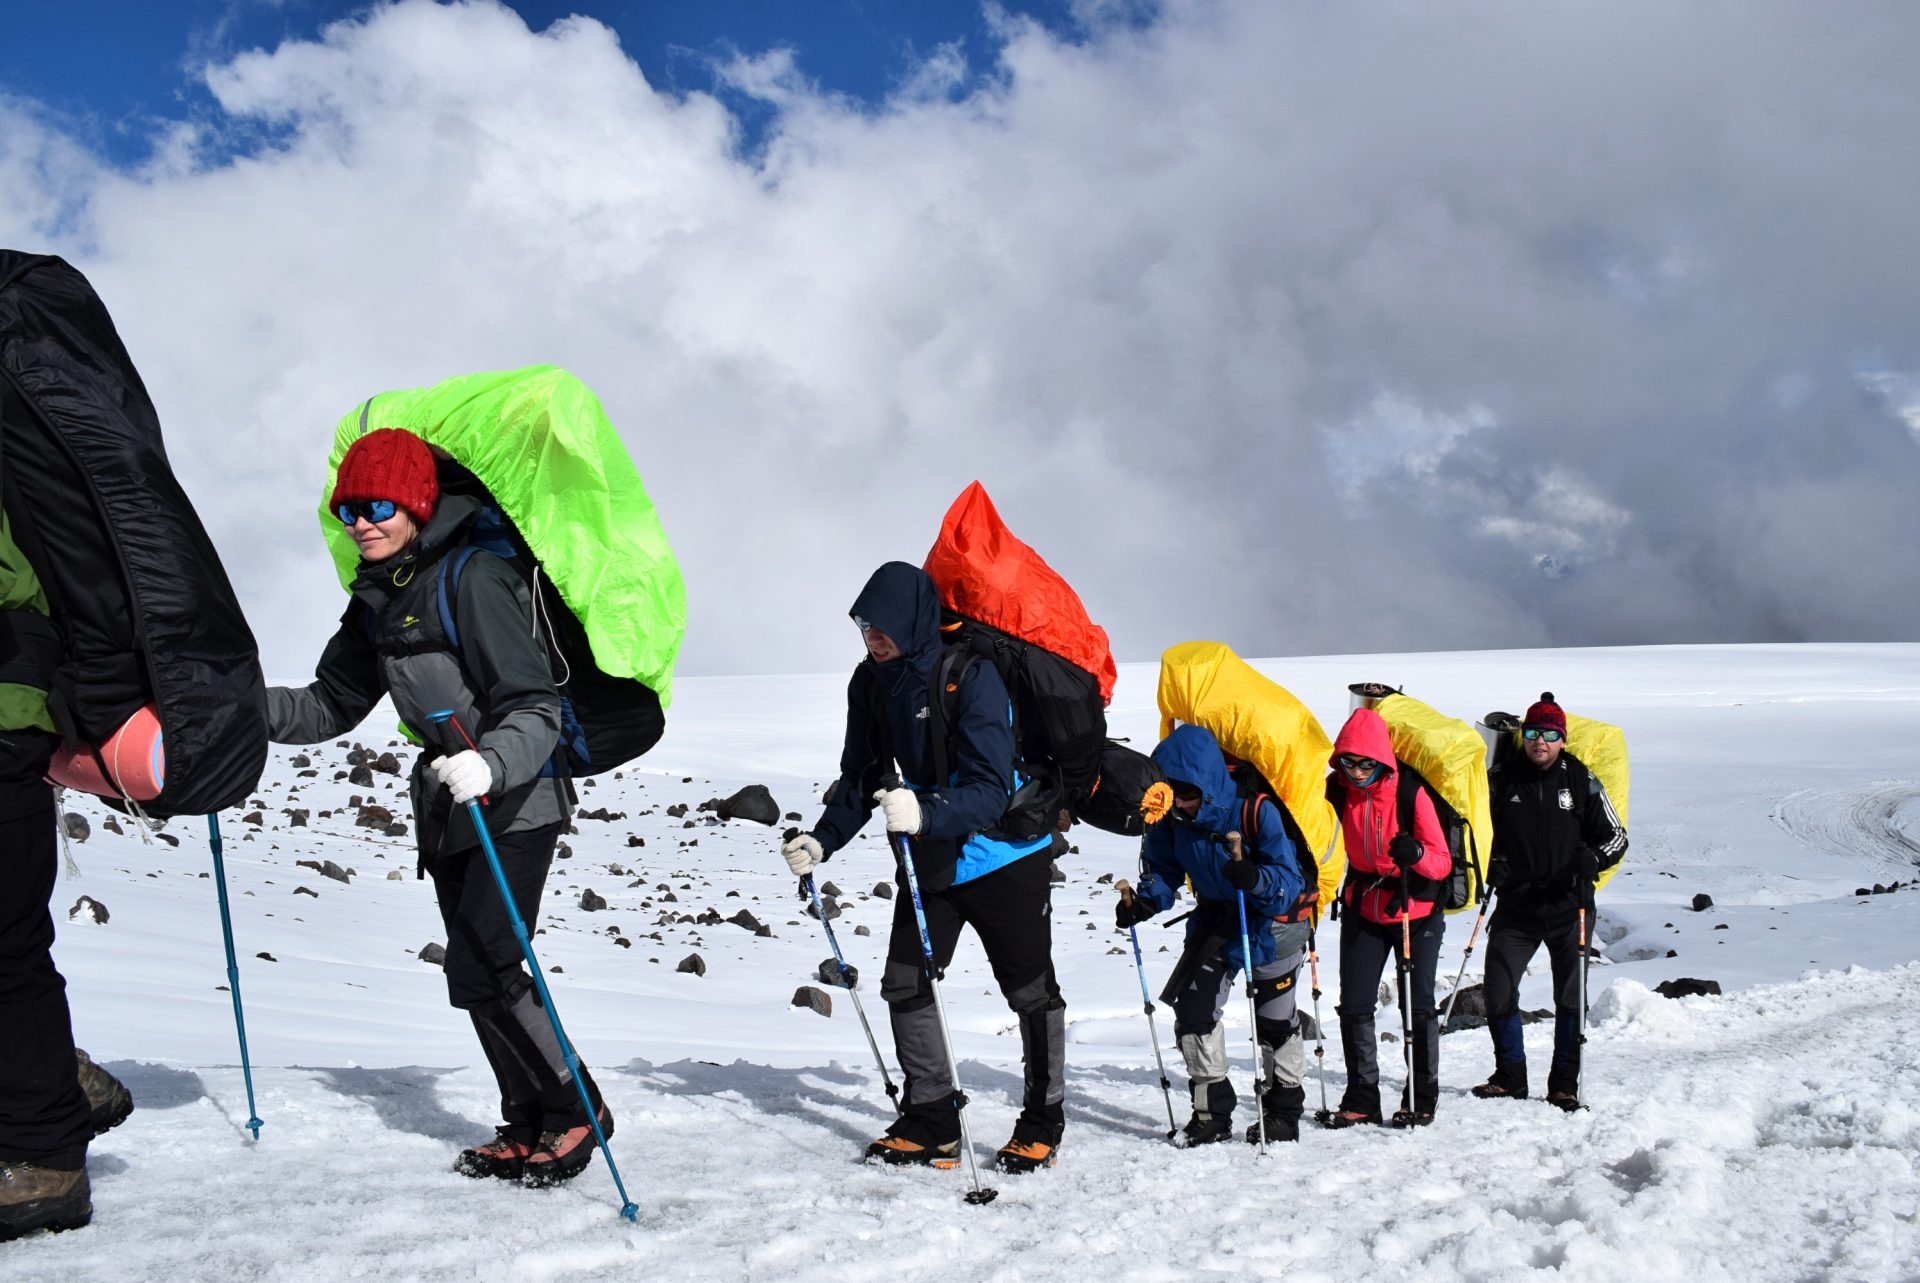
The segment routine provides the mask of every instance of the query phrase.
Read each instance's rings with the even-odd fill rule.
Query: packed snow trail
[[[1590,1052],[1591,1110],[1568,1117],[1540,1102],[1475,1102],[1462,1087],[1487,1054],[1479,1034],[1451,1034],[1443,1047],[1451,1078],[1432,1129],[1307,1133],[1263,1162],[1242,1142],[1183,1152],[1162,1142],[1152,1076],[1133,1066],[1080,1065],[1071,1082],[1075,1107],[1059,1167],[1026,1178],[996,1177],[998,1203],[969,1208],[962,1173],[874,1169],[853,1157],[886,1120],[876,1074],[859,1068],[629,1064],[601,1076],[621,1123],[615,1142],[642,1210],[638,1229],[619,1221],[603,1166],[560,1191],[536,1192],[454,1176],[446,1166],[489,1116],[488,1080],[476,1071],[312,1069],[266,1075],[267,1139],[246,1143],[238,1072],[114,1064],[140,1099],[139,1125],[110,1134],[94,1147],[96,1198],[112,1219],[89,1232],[23,1241],[7,1249],[15,1278],[64,1279],[838,1279],[858,1283],[925,1278],[1180,1279],[1235,1274],[1322,1281],[1386,1277],[1517,1279],[1544,1268],[1571,1279],[1901,1279],[1920,1275],[1920,1067],[1907,1051],[1912,1012],[1920,1009],[1920,964],[1883,972],[1837,972],[1724,997],[1671,1001],[1624,981],[1599,1003]],[[1016,1109],[1018,1066],[968,1063],[962,1069],[983,1118],[1001,1125]],[[1528,1034],[1536,1069],[1549,1054],[1544,1025]]]

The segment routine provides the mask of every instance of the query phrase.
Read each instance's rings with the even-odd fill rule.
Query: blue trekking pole
[[[1267,1140],[1265,1124],[1265,1076],[1257,1024],[1257,1001],[1246,909],[1245,893],[1236,889],[1240,931],[1247,982],[1246,990],[1249,1002],[1250,1030],[1254,1062],[1254,1086],[1260,1156],[1267,1154]],[[1238,832],[1226,835],[1232,861],[1242,860],[1242,838]]]
[[[630,1222],[637,1223],[637,1205],[629,1198],[583,1081],[575,1052],[565,1032],[531,944],[527,927],[514,901],[495,847],[481,810],[481,799],[471,799],[465,804],[514,932],[530,971],[542,1006],[547,1015],[598,1146],[605,1160],[622,1202],[621,1215]],[[474,743],[451,710],[439,710],[428,715],[430,722],[441,725],[449,724],[471,748]]]
[[[217,891],[227,963],[227,970],[249,1107],[249,1119],[245,1125],[251,1130],[254,1140],[258,1140],[263,1121],[258,1117],[251,1075],[236,955],[233,940],[227,887],[224,872],[222,843],[217,814],[209,814],[208,819],[213,870]]]
[[[801,881],[805,892],[811,897],[815,913],[822,923],[842,979],[852,1000],[859,1019],[882,1075],[886,1091],[898,1114],[900,1104],[898,1087],[891,1078],[887,1066],[860,1000],[856,987],[857,973],[848,967],[829,921],[812,875],[808,874]],[[798,835],[799,829],[787,829],[784,836],[789,840]]]
[[[985,1205],[997,1197],[997,1189],[982,1186],[966,1120],[967,1097],[961,1087],[951,1033],[939,987],[940,975],[929,933],[909,837],[889,831],[887,835],[906,871],[911,899],[921,941],[926,971],[940,1025],[961,1133],[961,1145],[966,1157],[974,1187],[964,1198],[968,1204]],[[898,776],[890,776],[881,783],[886,790],[901,787]]]
[[[1144,964],[1136,925],[1129,925],[1129,932],[1147,1021],[1169,1123],[1166,1140],[1173,1141],[1178,1131],[1171,1102],[1170,1085],[1157,1036],[1154,1007],[1144,975]],[[1124,902],[1131,902],[1135,892],[1124,878],[1115,885]]]

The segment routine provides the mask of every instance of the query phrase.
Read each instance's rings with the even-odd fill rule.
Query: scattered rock
[[[77,813],[69,812],[62,815],[62,825],[67,838],[74,842],[84,842],[90,837],[91,831],[87,818]]]
[[[556,857],[559,859],[568,859],[572,858],[573,853],[570,845],[564,842],[559,842],[556,848]]]
[[[1102,875],[1096,879],[1096,883],[1102,885],[1109,885],[1113,883],[1114,879],[1114,875],[1110,873]]]
[[[419,960],[431,965],[444,967],[445,959],[445,947],[439,943],[430,941],[419,952],[417,956]]]
[[[831,880],[821,884],[818,889],[822,896],[836,899],[844,898],[844,893]]]
[[[604,807],[577,811],[574,818],[596,820],[609,823],[626,818],[626,811],[614,812]]]
[[[288,828],[307,827],[310,814],[309,810],[305,808],[287,809]]]
[[[348,779],[351,784],[364,787],[372,787],[374,783],[371,770],[368,766],[362,764],[352,767],[348,775]]]
[[[386,774],[398,776],[401,772],[401,764],[396,755],[390,752],[383,752],[371,763],[372,769]]]
[[[726,921],[742,927],[747,930],[757,932],[762,928],[762,924],[748,910],[742,909]]]
[[[1690,978],[1677,978],[1661,982],[1655,986],[1654,991],[1666,997],[1675,999],[1693,996],[1719,996],[1723,993],[1718,981]]]
[[[89,896],[81,895],[69,911],[68,918],[70,922],[90,922],[96,924],[104,924],[109,921],[110,915],[105,905]]]
[[[350,883],[352,872],[342,868],[332,861],[298,860],[295,866],[309,868],[328,878],[344,883]]]
[[[606,909],[608,905],[606,900],[589,888],[582,893],[579,902],[579,908],[584,911],[597,911]]]
[[[699,976],[705,976],[707,968],[703,958],[696,952],[683,959],[676,967],[676,971],[680,973],[690,973]]]
[[[1714,903],[1710,895],[1703,892],[1695,895],[1692,901],[1692,907],[1695,912],[1703,912],[1707,909],[1712,907]]]
[[[103,830],[119,835],[124,832],[115,817],[109,816],[104,818],[102,824]]]
[[[829,896],[822,896],[818,910],[813,903],[809,902],[804,912],[817,919],[831,920],[839,917],[842,911],[837,901]]]
[[[791,1006],[811,1009],[820,1015],[830,1017],[832,1013],[832,999],[826,992],[813,986],[800,986],[794,993]]]
[[[382,831],[385,836],[392,837],[406,837],[409,831],[406,822],[395,821],[386,826]]]
[[[645,846],[645,839],[637,835],[629,835],[626,844],[629,848],[640,848]]]
[[[803,818],[800,812],[787,812],[783,818],[787,821],[798,822]]]
[[[631,948],[632,941],[624,936],[615,936],[614,943],[619,946],[625,948]]]
[[[1717,931],[1730,930],[1728,923],[1721,923],[1715,925],[1713,929]]]
[[[1463,1029],[1481,1028],[1486,1025],[1486,1014],[1484,988],[1482,984],[1464,985],[1454,999],[1451,1016],[1443,1029],[1443,1033]]]
[[[1050,866],[1050,880],[1052,884],[1064,884],[1067,880],[1067,876],[1057,863],[1052,863]]]
[[[277,962],[277,960],[271,953],[264,951],[260,951],[255,955],[257,959],[269,962]]]
[[[395,815],[389,808],[378,805],[365,805],[360,807],[355,823],[357,827],[382,828],[394,821]]]
[[[685,816],[689,808],[685,802],[668,806],[666,809],[666,814],[675,818],[680,818]]]
[[[1298,1017],[1303,1040],[1317,1040],[1321,1035],[1319,1027],[1310,1012],[1300,1011]],[[1120,952],[1116,948],[1113,952]]]
[[[290,765],[295,768],[306,768],[312,766],[312,762],[309,756],[305,754],[296,754],[290,760]]]
[[[1669,949],[1664,956],[1669,959],[1676,958],[1678,955],[1676,950]]]
[[[154,835],[155,839],[177,849],[179,845],[179,839],[173,835],[157,831]]]
[[[863,925],[857,925],[854,929],[854,935],[861,937],[869,937],[873,934],[869,926]]]
[[[295,888],[293,894],[297,895],[304,894],[314,898],[319,898],[319,893],[303,885]]]
[[[390,871],[387,876],[387,880],[404,881],[404,875],[401,870],[396,869]]]
[[[893,897],[894,889],[892,883],[881,882],[876,884],[871,893],[875,898],[889,900]]]
[[[781,811],[765,785],[751,784],[725,799],[712,799],[701,805],[700,810],[712,812],[722,820],[741,819],[771,826],[779,822]]]
[[[264,813],[258,809],[244,814],[241,818],[241,822],[252,824],[257,826],[264,825]]]
[[[835,958],[829,957],[821,962],[817,971],[817,975],[821,982],[832,987],[850,988],[858,983],[858,968],[849,966],[843,970],[840,964]]]

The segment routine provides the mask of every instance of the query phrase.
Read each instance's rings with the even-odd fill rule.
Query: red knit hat
[[[1529,707],[1523,721],[1523,728],[1559,731],[1564,739],[1567,729],[1566,715],[1554,699],[1551,691],[1542,693],[1540,700]]]
[[[342,459],[329,505],[385,499],[408,511],[422,526],[430,520],[438,499],[438,481],[433,453],[424,441],[404,429],[388,428],[375,430],[355,441]]]

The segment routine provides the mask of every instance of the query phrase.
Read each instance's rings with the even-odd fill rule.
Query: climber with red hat
[[[415,761],[410,789],[421,870],[432,877],[447,936],[444,969],[451,1005],[467,1012],[501,1092],[502,1121],[493,1140],[461,1152],[454,1169],[469,1176],[549,1186],[584,1170],[597,1142],[557,1039],[523,964],[520,945],[483,857],[467,803],[479,798],[522,921],[535,922],[556,844],[576,802],[571,782],[553,763],[562,727],[562,706],[544,644],[528,625],[534,607],[527,585],[504,559],[465,545],[483,506],[476,497],[441,492],[435,453],[418,435],[385,427],[357,439],[342,457],[327,508],[350,532],[362,556],[347,611],[319,661],[312,685],[267,690],[270,738],[278,743],[309,744],[343,737],[389,695],[405,725],[424,733],[443,709],[472,740],[456,752],[428,746]],[[604,1134],[612,1135],[613,1117],[583,1064],[581,1075]]]
[[[1472,1092],[1481,1099],[1526,1098],[1528,1082],[1519,1008],[1519,983],[1536,951],[1545,943],[1551,962],[1556,1014],[1554,1050],[1547,1082],[1547,1101],[1570,1112],[1580,1107],[1582,928],[1590,929],[1595,884],[1601,873],[1619,863],[1628,848],[1627,834],[1600,779],[1566,749],[1567,717],[1549,691],[1528,708],[1520,729],[1522,751],[1493,768],[1489,781],[1493,837],[1487,881],[1498,895],[1488,930],[1484,994],[1495,1056],[1495,1073]]]

